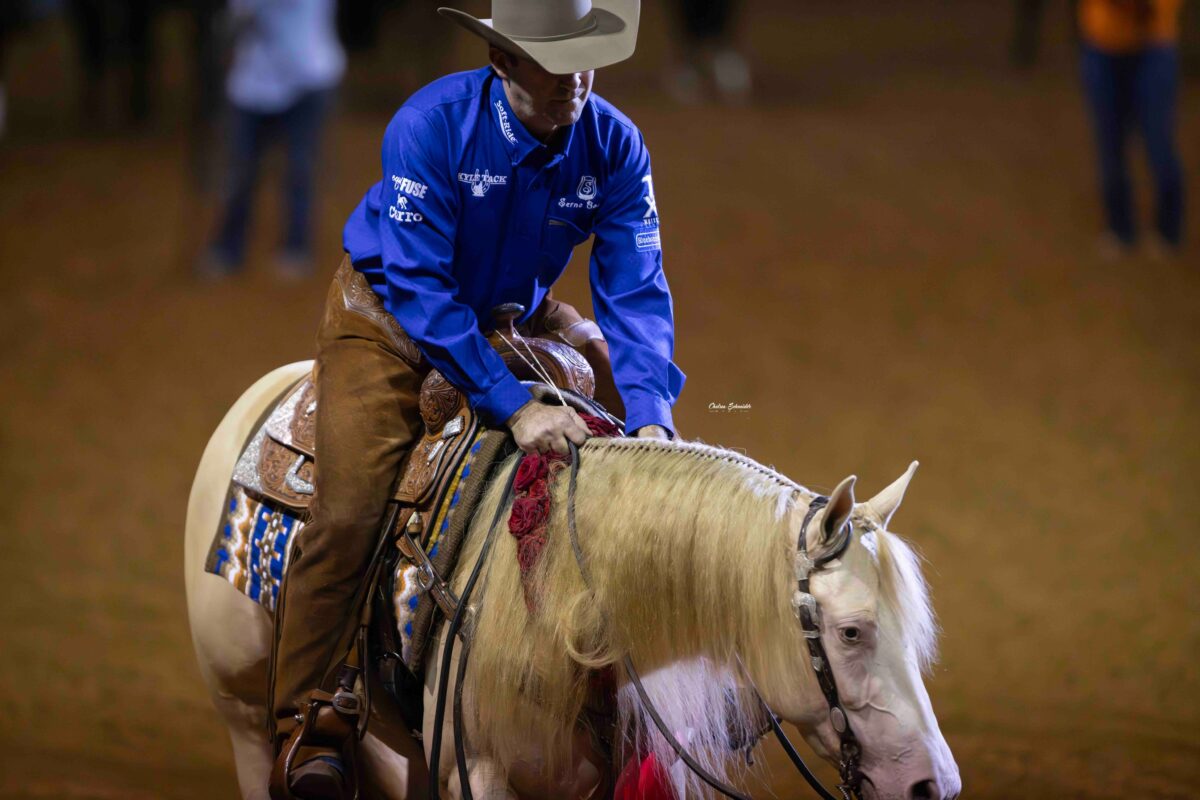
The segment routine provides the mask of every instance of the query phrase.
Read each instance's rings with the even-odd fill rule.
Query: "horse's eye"
[[[861,633],[859,628],[854,626],[848,626],[840,630],[841,637],[845,642],[853,644],[859,642],[861,639]]]

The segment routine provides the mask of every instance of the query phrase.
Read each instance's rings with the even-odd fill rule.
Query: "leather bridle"
[[[842,782],[838,787],[845,800],[861,797],[862,774],[859,765],[861,747],[849,724],[849,718],[841,702],[829,659],[821,638],[821,621],[819,605],[810,590],[810,576],[843,555],[853,538],[853,531],[848,521],[837,533],[837,537],[830,548],[815,558],[809,556],[807,545],[807,530],[817,512],[828,504],[829,497],[819,496],[812,499],[799,532],[797,541],[796,576],[798,588],[792,600],[808,649],[812,666],[829,708],[830,723],[840,739],[839,772]],[[774,715],[770,714],[776,736],[784,743],[785,738]],[[790,756],[793,749],[785,744]],[[819,794],[829,794],[821,787]]]
[[[861,800],[862,774],[859,765],[861,746],[851,729],[821,637],[820,607],[810,590],[810,576],[844,554],[854,536],[849,522],[842,527],[831,545],[814,558],[808,552],[806,533],[817,512],[828,504],[829,497],[812,497],[798,535],[795,572],[798,586],[792,602],[803,633],[814,672],[829,709],[830,722],[840,741],[839,773],[842,781],[837,787],[841,800]],[[493,543],[495,530],[511,494],[517,470],[515,465],[506,481],[504,492],[487,530],[487,536],[450,621],[442,651],[429,765],[430,795],[433,800],[440,798],[439,768],[449,679],[455,638],[463,640],[456,677],[453,710],[456,763],[463,800],[473,800],[466,757],[462,708],[463,679],[470,650],[470,599]],[[705,783],[719,793],[734,800],[750,800],[749,796],[720,781],[697,762],[674,736],[651,701],[630,656],[626,655],[623,665],[649,717],[672,750]],[[785,733],[778,717],[764,701],[738,657],[742,676],[765,712],[770,728],[799,773],[822,800],[839,800],[814,775]],[[577,446],[568,440],[571,457],[567,505],[567,519],[571,546],[586,587],[592,589],[591,575],[579,542],[575,518],[575,499],[580,456]]]

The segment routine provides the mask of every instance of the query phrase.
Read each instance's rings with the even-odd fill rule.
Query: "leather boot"
[[[356,794],[357,775],[354,762],[361,702],[353,690],[357,669],[343,668],[337,693],[332,694],[318,690],[313,691],[301,712],[301,723],[287,736],[278,755],[270,777],[269,793],[272,800],[351,800]]]

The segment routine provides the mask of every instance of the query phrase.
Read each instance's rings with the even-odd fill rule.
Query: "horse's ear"
[[[852,475],[842,480],[832,493],[826,507],[822,525],[822,541],[828,541],[838,533],[848,520],[853,510],[855,501],[853,488],[857,480],[856,476]]]
[[[909,484],[920,462],[913,461],[904,474],[866,503],[881,519],[885,528],[900,505]]]

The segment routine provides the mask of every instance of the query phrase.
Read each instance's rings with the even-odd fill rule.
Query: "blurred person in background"
[[[213,177],[220,171],[211,167],[212,155],[219,140],[218,122],[224,103],[223,81],[227,47],[222,24],[225,18],[225,0],[188,0],[187,4],[191,20],[192,94],[189,125],[187,131],[189,146],[189,165],[193,181],[200,192],[212,190]]]
[[[667,90],[678,103],[693,104],[702,102],[710,84],[722,101],[740,104],[748,99],[752,86],[752,76],[750,66],[734,45],[732,29],[740,6],[739,0],[675,0],[679,24],[684,34],[679,61],[668,74]]]
[[[1029,69],[1036,63],[1040,51],[1041,30],[1045,12],[1046,0],[1015,0],[1014,9],[1015,13],[1013,33],[1010,43],[1010,59],[1013,66],[1019,69]]]
[[[231,0],[229,7],[234,40],[233,62],[225,86],[230,107],[229,170],[226,200],[216,239],[198,262],[197,272],[203,278],[218,278],[238,272],[244,260],[249,219],[263,151],[274,140],[281,137],[286,141],[287,161],[283,192],[286,209],[284,241],[276,262],[278,274],[288,279],[310,276],[313,270],[311,247],[311,215],[313,183],[321,131],[331,105],[334,91],[344,72],[346,57],[336,33],[335,0]]]
[[[23,29],[45,18],[61,12],[62,0],[0,0],[0,141],[4,138],[8,125],[7,60],[7,51],[13,37]]]
[[[116,85],[127,98],[128,119],[136,124],[145,123],[151,112],[151,75],[153,63],[153,23],[163,3],[158,0],[70,0],[69,9],[80,55],[79,68],[82,90],[82,122],[86,132],[112,123],[109,95]]]
[[[1125,158],[1129,132],[1136,124],[1144,141],[1155,186],[1156,207],[1155,234],[1148,245],[1151,255],[1175,254],[1181,245],[1184,201],[1182,167],[1175,143],[1176,113],[1179,78],[1178,23],[1182,0],[1079,0],[1078,20],[1082,44],[1082,76],[1097,145],[1106,228],[1100,243],[1101,256],[1114,259],[1128,253],[1137,239],[1132,196]]]
[[[7,121],[6,62],[6,51],[7,41],[22,20],[23,5],[17,2],[11,3],[0,3],[0,141],[4,138]]]

